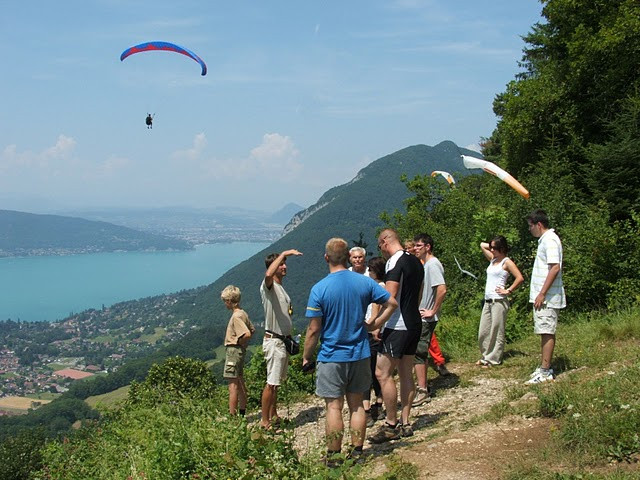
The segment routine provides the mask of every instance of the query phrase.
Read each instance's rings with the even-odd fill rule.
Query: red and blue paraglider
[[[120,56],[121,61],[134,54],[149,51],[168,51],[178,53],[186,56],[197,62],[201,67],[201,75],[204,76],[207,72],[207,68],[205,62],[197,55],[188,49],[172,43],[161,41],[153,41],[136,45],[126,49]]]

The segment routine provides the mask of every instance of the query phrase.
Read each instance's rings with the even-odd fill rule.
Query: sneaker
[[[416,387],[416,395],[412,404],[413,407],[417,407],[427,403],[431,401],[431,397],[427,389],[422,387]]]
[[[385,422],[378,430],[376,433],[368,438],[369,442],[376,444],[384,443],[393,440],[400,439],[400,433],[398,425],[393,426]]]
[[[440,365],[436,365],[435,369],[440,376],[450,376],[451,374],[451,372],[446,368],[445,364],[438,364]]]
[[[413,427],[409,424],[401,424],[400,427],[400,435],[403,437],[409,437],[414,435]]]
[[[538,384],[550,381],[554,381],[553,372],[553,370],[549,369],[548,373],[547,373],[540,371],[534,376],[524,383],[529,385]]]
[[[539,375],[541,371],[541,367],[537,367],[534,371],[529,377],[529,379],[531,379]]]

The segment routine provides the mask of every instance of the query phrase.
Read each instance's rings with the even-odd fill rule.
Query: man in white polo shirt
[[[538,246],[530,284],[530,303],[533,303],[534,333],[541,335],[541,366],[535,370],[526,384],[536,384],[554,380],[551,363],[555,346],[556,336],[555,337],[559,309],[566,308],[566,299],[562,279],[562,269],[563,253],[561,241],[553,229],[549,228],[549,220],[545,210],[537,209],[526,218],[532,235],[538,239]]]

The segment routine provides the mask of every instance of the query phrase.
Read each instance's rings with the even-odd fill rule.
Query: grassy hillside
[[[365,444],[364,462],[356,466],[351,461],[329,472],[319,460],[324,453],[324,405],[314,396],[299,404],[280,403],[290,420],[283,425],[284,434],[266,433],[257,428],[256,404],[250,406],[246,419],[227,416],[225,395],[212,395],[199,386],[197,374],[185,375],[200,364],[186,361],[184,366],[158,365],[155,380],[147,379],[126,408],[121,408],[97,423],[89,423],[66,440],[50,442],[33,464],[56,478],[72,479],[151,478],[338,478],[352,479],[487,478],[544,480],[595,479],[616,480],[638,478],[639,381],[640,327],[637,308],[616,313],[564,314],[558,332],[558,349],[553,365],[558,376],[555,382],[531,386],[522,384],[539,358],[539,339],[533,334],[507,345],[504,365],[488,369],[478,368],[473,363],[478,354],[474,341],[450,360],[450,377],[437,377],[430,382],[436,398],[411,412],[415,435],[383,445]],[[477,330],[479,309],[472,318],[452,317],[443,320],[470,339]],[[260,391],[263,383],[248,383],[249,391]],[[185,396],[174,392],[176,384],[182,389],[191,388]],[[447,336],[440,337],[445,350],[449,350]],[[6,453],[16,453],[16,447]]]
[[[41,215],[0,209],[0,256],[66,253],[84,253],[123,250],[129,251],[155,249],[160,250],[177,249],[181,250],[190,248],[189,244],[182,240],[142,232],[104,222],[91,221],[80,218],[51,215]]]
[[[352,181],[333,188],[323,194],[316,204],[308,208],[306,212],[317,210],[299,225],[276,242],[226,273],[212,285],[200,290],[192,297],[176,306],[180,314],[190,318],[198,318],[203,323],[225,324],[228,315],[219,299],[219,293],[227,284],[236,284],[243,292],[242,304],[254,323],[259,324],[263,321],[259,292],[259,286],[264,274],[265,267],[263,259],[269,253],[295,248],[303,252],[303,256],[289,259],[285,287],[292,298],[295,322],[299,325],[304,323],[304,311],[311,286],[328,273],[323,257],[325,243],[330,237],[339,236],[350,242],[358,240],[361,232],[371,254],[377,254],[376,232],[382,225],[380,214],[384,211],[404,210],[404,200],[410,195],[401,178],[404,174],[410,179],[417,175],[428,175],[434,170],[445,170],[457,177],[470,174],[464,169],[459,154],[478,155],[465,149],[459,149],[453,142],[445,141],[433,147],[422,145],[412,146],[381,158],[362,169]]]

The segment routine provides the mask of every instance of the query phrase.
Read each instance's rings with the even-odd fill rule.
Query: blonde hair
[[[241,298],[241,292],[239,288],[233,285],[229,285],[223,289],[221,293],[221,299],[224,301],[228,301],[234,305],[239,305]]]
[[[325,253],[327,256],[329,262],[333,265],[342,265],[346,267],[349,255],[348,243],[344,239],[335,237],[328,240],[325,247]]]

